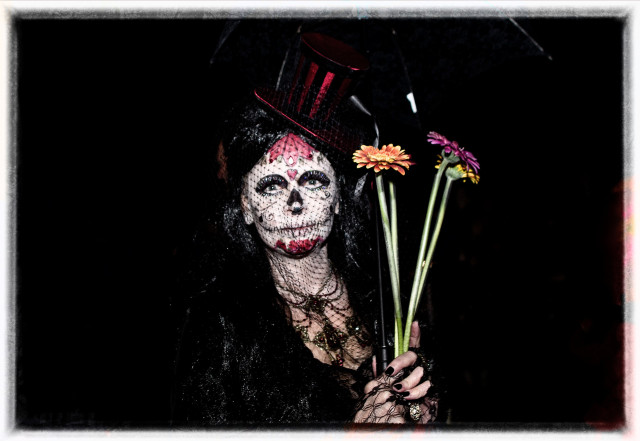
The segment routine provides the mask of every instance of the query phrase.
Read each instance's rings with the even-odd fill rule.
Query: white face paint
[[[337,181],[334,169],[326,158],[296,135],[290,134],[277,141],[271,148],[257,163],[245,177],[245,183],[242,195],[242,208],[246,224],[254,223],[261,238],[268,248],[281,253],[291,255],[302,255],[310,252],[325,241],[331,232],[334,214],[338,212]]]

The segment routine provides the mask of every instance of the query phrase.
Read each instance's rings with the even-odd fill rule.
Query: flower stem
[[[421,275],[423,271],[427,266],[425,255],[427,249],[428,239],[428,235],[430,227],[434,208],[442,176],[448,165],[448,159],[443,154],[443,160],[434,179],[429,200],[419,251],[414,276],[410,298],[404,336],[405,344],[403,347],[403,352],[408,351],[408,345],[411,329],[411,325],[415,312],[411,312],[417,310],[417,305],[419,298],[419,290]]]
[[[392,247],[394,255],[394,261],[396,268],[396,273],[399,279],[400,272],[399,267],[398,237],[397,218],[397,211],[396,196],[395,185],[393,181],[389,181],[389,188],[390,210],[391,232],[391,237]]]
[[[410,333],[410,327],[416,312],[421,297],[428,272],[442,226],[453,179],[447,177],[439,209],[438,216],[431,239],[424,266],[421,271],[418,290],[417,289],[416,299],[412,306],[410,305],[407,316],[407,325],[405,329],[405,344],[404,353],[408,350],[409,337]]]
[[[394,302],[395,318],[395,328],[394,333],[395,337],[394,352],[395,356],[399,355],[400,348],[403,348],[402,335],[402,309],[400,300],[399,285],[398,262],[397,255],[394,249],[393,242],[394,233],[392,231],[392,225],[397,227],[397,225],[391,223],[389,218],[384,187],[384,181],[382,175],[378,174],[376,177],[376,186],[378,197],[382,223],[390,274],[392,293]],[[395,216],[395,192],[390,189],[391,203],[393,216]],[[397,237],[397,230],[394,235]]]
[[[391,243],[393,254],[393,262],[395,266],[396,281],[396,285],[400,307],[400,312],[402,309],[400,298],[400,279],[398,241],[397,216],[397,210],[395,184],[390,180],[388,184],[389,188],[390,215],[391,229]],[[393,342],[398,342],[394,347],[395,357],[401,354],[400,350],[403,346],[404,342],[402,339],[402,316],[400,315],[396,320],[395,332],[396,336]]]
[[[435,249],[443,221],[453,179],[447,177],[443,195],[441,202],[437,221],[435,226],[431,243],[428,251],[426,260],[427,264],[420,279],[420,284],[418,292],[418,303],[424,286],[427,274]]]
[[[393,181],[389,181],[390,210],[391,218],[391,224],[392,242],[394,247],[394,251],[397,256],[397,215],[396,198],[395,185]]]

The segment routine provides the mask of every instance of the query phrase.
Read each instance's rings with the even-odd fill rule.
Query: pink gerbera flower
[[[428,134],[427,139],[429,143],[443,146],[444,153],[448,154],[452,154],[458,157],[468,170],[472,170],[476,175],[478,172],[480,167],[477,159],[471,152],[467,151],[456,142],[448,140],[445,136],[433,131]]]

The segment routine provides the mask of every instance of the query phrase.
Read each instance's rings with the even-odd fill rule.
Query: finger
[[[421,333],[418,321],[413,321],[411,327],[410,337],[409,342],[409,346],[412,347],[416,348],[420,347],[420,333]]]
[[[375,398],[372,413],[374,420],[373,422],[386,423],[405,423],[404,416],[404,412],[402,406],[399,406],[396,401],[396,397],[390,392],[383,392],[378,394]]]
[[[377,378],[377,362],[376,355],[373,355],[372,360],[372,369],[374,379],[376,376]]]
[[[364,390],[365,394],[367,394],[371,393],[374,388],[380,385],[380,382],[376,379],[371,381],[366,384]]]
[[[383,422],[403,422],[401,421],[393,421],[397,416],[401,416],[400,412],[395,410],[397,406],[394,396],[390,391],[383,391],[368,397],[361,410],[359,410],[354,419],[355,422],[366,422],[370,423]]]
[[[393,385],[393,387],[396,391],[401,392],[411,389],[417,386],[420,382],[424,373],[424,369],[422,367],[418,367],[413,370],[414,371],[401,382],[399,382]]]
[[[393,396],[393,394],[389,391],[383,391],[378,393],[377,393],[374,398],[374,404],[388,406],[388,404]]]
[[[391,386],[396,377],[394,376],[387,376],[384,374],[380,376],[375,378],[367,383],[364,388],[364,393],[369,394],[373,392],[377,387],[378,391],[375,393],[379,393],[384,390],[389,390]]]
[[[386,404],[390,402],[394,395],[391,391],[387,390],[382,390],[375,393],[370,395],[370,396],[367,400],[365,405],[373,405],[373,407],[379,407]]]
[[[417,360],[417,356],[414,352],[410,351],[397,357],[389,364],[387,369],[384,374],[385,376],[390,377],[394,377],[398,376],[401,370],[405,368],[414,364]]]
[[[426,381],[421,383],[405,392],[409,392],[409,394],[403,397],[407,400],[415,400],[424,397],[429,389],[432,385],[430,381]]]
[[[387,401],[385,404],[375,404],[365,410],[358,411],[353,421],[360,423],[386,423],[401,424],[406,423],[402,407],[392,402]]]

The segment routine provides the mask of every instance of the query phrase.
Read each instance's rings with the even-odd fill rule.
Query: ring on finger
[[[419,421],[422,415],[419,403],[414,401],[415,402],[410,402],[408,406],[409,408],[409,415],[411,419],[415,422]]]

